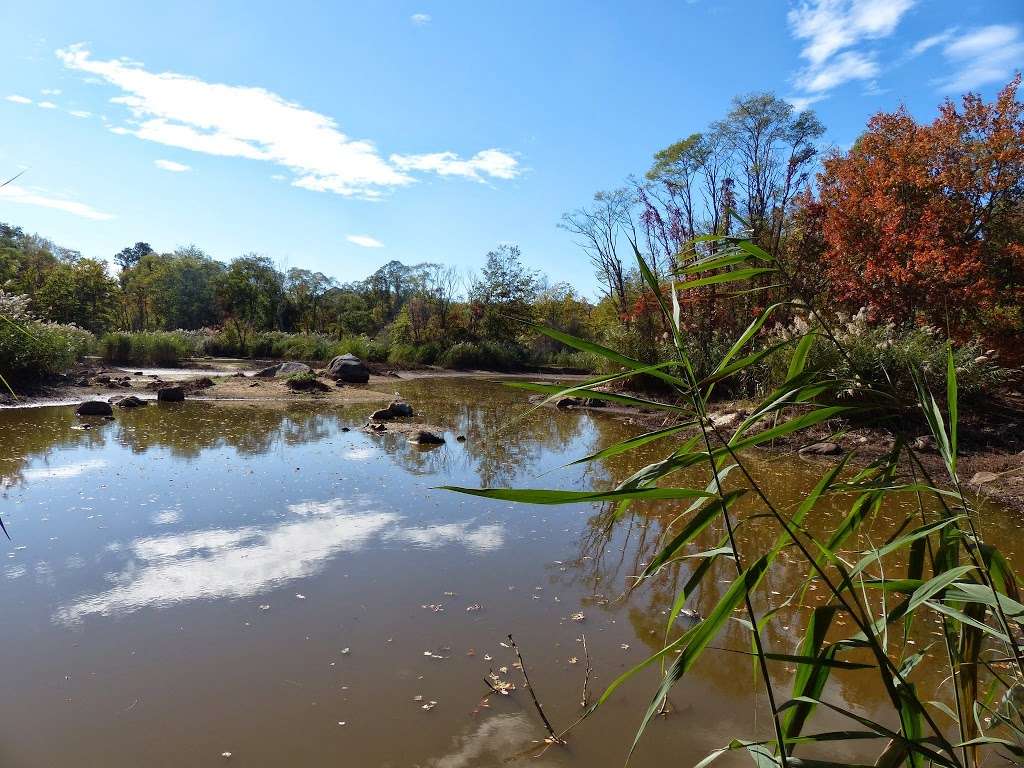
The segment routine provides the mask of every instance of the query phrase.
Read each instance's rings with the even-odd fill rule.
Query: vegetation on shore
[[[819,744],[834,754],[870,754],[875,765],[973,768],[999,756],[1016,762],[1024,757],[1024,617],[1018,576],[994,543],[985,540],[977,502],[966,491],[958,471],[960,389],[957,360],[947,344],[940,395],[934,395],[924,371],[895,357],[872,384],[838,372],[826,362],[835,354],[857,367],[837,328],[785,276],[785,264],[750,241],[720,237],[699,242],[676,273],[694,278],[673,284],[669,296],[638,249],[633,252],[672,335],[673,354],[653,364],[546,326],[539,331],[579,350],[600,356],[624,371],[567,387],[516,382],[514,386],[547,394],[546,403],[571,395],[601,397],[603,385],[638,372],[658,379],[678,395],[670,404],[617,394],[616,401],[659,410],[677,422],[602,449],[582,462],[635,450],[656,441],[667,445],[663,458],[609,488],[579,491],[451,487],[447,490],[532,505],[607,502],[623,515],[634,500],[683,500],[691,503],[660,538],[660,551],[635,578],[631,589],[660,576],[671,563],[692,562],[665,623],[663,648],[610,683],[574,724],[559,732],[549,724],[548,746],[562,743],[636,673],[659,663],[662,676],[641,720],[630,755],[652,719],[669,708],[669,691],[697,664],[729,622],[738,621],[748,635],[755,676],[763,690],[760,708],[771,720],[773,737],[738,736],[702,760],[701,767],[732,750],[746,751],[757,766],[858,765],[837,760],[821,763],[810,750]],[[709,417],[715,390],[742,376],[765,357],[752,342],[775,308],[760,309],[713,367],[700,374],[689,354],[678,306],[692,286],[713,278],[718,285],[762,293],[755,280],[767,272],[784,283],[803,327],[781,343],[791,350],[784,378],[733,430]],[[813,428],[845,419],[894,425],[896,440],[888,453],[859,470],[849,453],[825,470],[815,488],[794,505],[780,505],[746,467],[745,453],[783,438],[798,441]],[[832,679],[851,674],[873,676],[892,712],[880,722],[860,715],[833,694]],[[849,512],[834,529],[815,536],[805,524],[825,498],[850,498]],[[713,607],[687,630],[680,632],[675,620],[697,592],[706,588],[719,595]],[[945,477],[931,476],[912,438],[923,423],[942,460]],[[780,594],[770,574],[780,559],[803,565],[804,575],[792,593]],[[766,551],[741,545],[740,526],[771,524],[776,542]],[[804,634],[797,647],[769,647],[765,638],[789,635],[765,631],[770,622],[801,625]],[[881,509],[905,509],[894,529],[871,530]],[[930,679],[950,681],[937,690],[918,688],[915,671],[933,670]],[[849,721],[841,730],[815,728],[821,713]],[[695,553],[697,538],[708,530],[721,540],[716,547]],[[786,691],[772,672],[780,664],[796,669]],[[938,639],[918,645],[914,627],[938,628]],[[676,485],[681,471],[701,472],[698,483]],[[905,376],[912,382],[912,397],[897,383]],[[706,587],[726,579],[729,588]]]
[[[751,317],[770,310],[749,341],[759,359],[719,387],[722,394],[750,398],[770,391],[783,380],[802,318],[785,296],[786,283],[827,313],[849,354],[819,349],[816,362],[867,387],[895,374],[904,395],[912,389],[906,366],[920,370],[936,385],[947,339],[951,339],[964,395],[983,393],[1006,383],[1020,361],[1019,339],[1024,332],[1024,129],[1017,78],[990,103],[968,94],[959,107],[946,101],[933,123],[918,123],[904,111],[875,115],[850,150],[823,152],[818,145],[824,129],[811,110],[796,114],[788,103],[767,93],[737,98],[722,120],[655,153],[651,169],[618,189],[596,193],[591,204],[563,215],[561,223],[592,261],[602,292],[595,302],[529,268],[516,245],[500,245],[485,256],[479,272],[464,274],[439,264],[388,262],[363,280],[342,284],[322,273],[299,268],[279,270],[267,255],[245,254],[224,264],[192,245],[161,254],[142,241],[113,255],[119,271],[113,277],[102,260],[88,258],[12,226],[0,224],[0,287],[39,317],[38,344],[28,351],[9,325],[1,329],[0,369],[21,378],[59,370],[75,355],[90,350],[115,363],[172,365],[186,357],[211,356],[323,360],[348,351],[368,361],[514,371],[544,365],[612,373],[618,365],[534,331],[529,323],[541,323],[651,364],[671,353],[673,333],[625,242],[636,243],[662,292],[678,280],[681,342],[698,378],[711,373]],[[757,264],[745,268],[754,289],[738,294],[717,275],[699,277],[687,266],[717,238],[742,236],[778,260],[777,272]],[[632,382],[659,385],[658,377],[647,375]]]

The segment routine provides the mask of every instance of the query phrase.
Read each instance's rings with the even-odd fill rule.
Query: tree
[[[246,350],[249,331],[256,329],[267,329],[273,326],[282,297],[284,278],[276,269],[269,258],[255,254],[250,254],[233,260],[216,282],[217,299],[226,318],[237,334],[240,347]]]
[[[626,316],[629,304],[626,287],[626,270],[618,253],[619,237],[623,234],[635,241],[636,235],[632,214],[634,197],[628,188],[595,193],[592,206],[564,214],[558,226],[577,236],[577,244],[586,252],[595,268],[597,276],[604,284],[608,295],[613,299],[622,317]]]
[[[127,247],[118,252],[114,257],[114,261],[123,270],[130,269],[138,264],[143,257],[154,252],[153,248],[147,243],[140,241],[133,246]]]
[[[60,261],[48,271],[42,284],[34,294],[35,309],[46,319],[62,323],[73,323],[92,332],[107,331],[113,320],[118,287],[116,282],[107,275],[105,263],[91,259],[81,258],[71,263]]]
[[[973,94],[964,95],[960,111],[949,99],[941,106],[938,118],[929,125],[918,124],[905,109],[875,115],[850,151],[829,156],[819,177],[820,197],[824,209],[822,228],[827,247],[824,255],[836,298],[853,306],[867,306],[872,316],[903,323],[919,316],[943,327],[950,321],[967,324],[999,303],[1019,307],[1023,298],[1020,283],[1024,245],[1020,211],[1024,198],[1024,111],[1016,97],[1020,75],[989,105]]]
[[[325,295],[336,285],[336,281],[320,272],[314,272],[305,269],[293,268],[288,271],[285,281],[285,292],[290,304],[296,312],[301,327],[307,332],[319,331],[322,319],[321,308]]]
[[[785,215],[792,198],[807,184],[817,152],[815,143],[825,131],[812,110],[806,110],[795,115],[791,104],[770,93],[756,93],[734,99],[729,113],[712,127],[729,145],[736,170],[734,175],[741,194],[741,209],[750,229],[751,239],[771,253],[777,252]]]
[[[521,249],[517,245],[502,244],[488,253],[479,277],[473,279],[470,288],[470,299],[479,333],[484,337],[504,342],[512,341],[521,327],[518,320],[529,318],[538,287],[538,274],[521,263]]]

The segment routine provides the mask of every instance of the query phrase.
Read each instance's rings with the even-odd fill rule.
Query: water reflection
[[[517,420],[527,407],[522,393],[478,381],[395,382],[425,422],[444,426],[448,443],[425,453],[395,434],[367,435],[359,431],[371,407],[192,403],[122,412],[83,431],[69,407],[0,412],[0,513],[13,535],[0,585],[8,654],[19,659],[0,697],[9,722],[0,742],[10,746],[13,765],[100,763],[113,747],[127,747],[113,767],[145,764],[150,742],[172,727],[181,764],[216,763],[227,741],[212,744],[209,723],[234,723],[249,742],[247,764],[429,765],[438,768],[502,765],[545,735],[526,697],[509,696],[478,707],[489,665],[516,663],[500,644],[510,630],[522,642],[548,711],[562,726],[577,717],[582,664],[572,664],[584,631],[596,666],[592,693],[663,643],[667,611],[699,560],[682,558],[635,592],[628,589],[668,536],[686,503],[636,504],[623,516],[610,506],[518,507],[431,490],[441,484],[581,488],[604,486],[653,461],[668,447],[655,443],[632,455],[561,469],[571,461],[638,431],[602,414],[543,410]],[[678,718],[658,722],[651,746],[636,754],[635,765],[691,764],[765,716],[756,700],[746,634],[739,622],[729,622],[706,656],[672,694]],[[523,765],[619,766],[658,672],[653,667],[598,714],[572,746]],[[814,484],[822,466],[756,456],[749,459],[763,486],[783,508]],[[778,610],[764,628],[765,643],[775,652],[791,653],[817,592]],[[871,716],[880,694],[869,675],[838,669],[826,697]],[[735,506],[744,556],[767,548],[776,533],[751,498]],[[755,607],[762,614],[790,597],[802,572],[784,551]],[[733,579],[732,563],[721,561],[686,606],[705,613]],[[1023,538],[1013,519],[994,511],[985,521],[987,537],[999,538],[1012,559]],[[863,535],[881,541],[909,512],[896,503],[884,508]],[[837,496],[822,504],[808,524],[816,532],[833,525],[847,503]],[[927,648],[937,628],[920,620],[907,640]],[[712,524],[689,554],[717,546],[724,532]],[[60,738],[36,740],[37,722],[50,717]],[[780,663],[772,670],[784,690],[791,681],[791,669]],[[128,729],[125,710],[137,697],[144,702]],[[914,682],[941,690],[922,665]],[[430,713],[420,710],[417,694],[441,701]],[[221,694],[195,695],[208,680]],[[685,631],[692,618],[683,618],[667,634]],[[350,647],[352,664],[343,665],[341,649]],[[680,473],[678,483],[704,483]],[[824,721],[820,730],[848,725]]]

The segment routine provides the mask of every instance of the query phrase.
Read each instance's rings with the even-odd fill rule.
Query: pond
[[[612,509],[593,505],[550,507],[512,505],[436,490],[436,485],[603,488],[658,456],[664,444],[590,465],[565,464],[640,430],[601,412],[539,410],[519,419],[528,408],[524,394],[490,382],[449,378],[394,382],[428,422],[449,427],[446,445],[422,449],[395,435],[369,435],[359,431],[372,407],[190,402],[125,411],[84,431],[69,406],[0,411],[0,514],[11,535],[0,575],[4,683],[0,691],[0,763],[15,766],[274,766],[620,766],[658,679],[656,667],[635,678],[572,735],[569,744],[533,757],[546,734],[522,680],[506,635],[513,634],[545,712],[558,729],[578,717],[588,654],[591,701],[611,680],[661,646],[666,613],[690,566],[685,560],[653,584],[624,595],[630,578],[649,560],[665,527],[686,505],[635,506],[619,520]],[[691,765],[735,736],[770,735],[770,722],[757,698],[745,634],[735,622],[672,694],[672,713],[653,722],[632,761],[634,766]],[[765,456],[753,461],[759,477],[783,505],[813,485],[827,464]],[[837,673],[829,699],[870,715],[882,701],[869,676]],[[790,654],[800,637],[800,611],[781,611],[765,630],[766,645]],[[984,529],[1013,561],[1024,539],[1013,517],[991,510]],[[719,596],[733,573],[714,572],[691,604],[698,611]],[[784,560],[768,577],[771,595],[791,592],[796,576]],[[745,547],[766,546],[773,532],[754,521],[740,529]],[[490,672],[518,687],[510,696],[491,695],[484,681]],[[870,532],[880,537],[905,510],[886,508]],[[819,513],[811,526],[824,529],[843,511],[838,504]],[[928,643],[935,627],[920,626],[910,642]],[[695,549],[714,547],[722,532],[712,529]],[[787,687],[791,671],[778,664],[776,683]],[[849,723],[822,716],[819,731]]]

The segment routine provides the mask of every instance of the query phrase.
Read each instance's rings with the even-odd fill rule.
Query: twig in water
[[[580,705],[585,708],[588,704],[588,693],[589,681],[592,669],[589,653],[586,642],[585,633],[582,633],[582,643],[585,656],[586,666],[585,677],[583,685],[582,694]]]
[[[543,721],[552,741],[556,743],[564,743],[564,739],[559,738],[543,710],[542,706],[539,701],[529,680],[528,674],[524,660],[511,634],[509,634],[508,638],[512,648],[517,656],[526,686],[529,691],[534,704]]]

